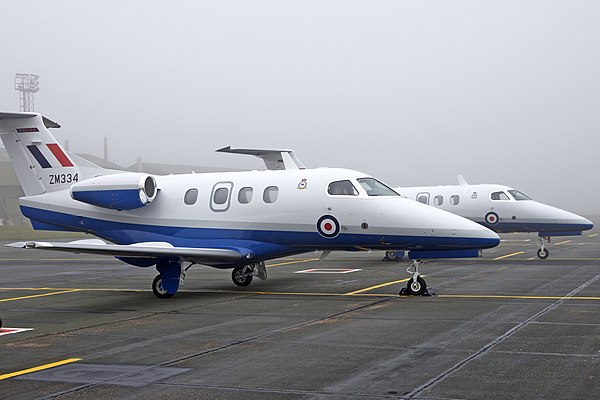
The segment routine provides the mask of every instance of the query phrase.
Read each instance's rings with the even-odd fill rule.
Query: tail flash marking
[[[36,145],[27,145],[28,149],[40,165],[44,169],[52,167],[48,160],[44,156]]]
[[[50,144],[47,144],[47,146],[59,162],[60,163],[62,167],[72,167],[74,166],[67,156],[62,150],[58,144],[54,143]]]

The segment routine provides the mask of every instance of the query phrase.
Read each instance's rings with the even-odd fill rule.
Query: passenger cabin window
[[[493,192],[490,196],[491,200],[497,201],[500,200],[510,200],[507,194],[501,191],[497,192]]]
[[[424,204],[429,204],[429,193],[419,193],[417,196],[417,201]]]
[[[213,200],[215,204],[221,205],[226,203],[229,196],[229,190],[226,188],[218,188],[214,193],[214,195]]]
[[[233,188],[233,182],[219,182],[213,186],[210,199],[210,208],[216,212],[220,212],[227,211],[230,205],[231,192]]]
[[[521,192],[517,190],[509,190],[508,192],[512,195],[515,200],[519,201],[528,200],[532,200],[531,198]]]
[[[190,189],[185,192],[184,197],[184,203],[187,205],[192,205],[196,203],[198,196],[198,189],[193,188],[195,189]]]
[[[356,196],[359,194],[357,190],[352,183],[348,180],[339,181],[333,182],[328,185],[328,191],[327,189],[328,194],[333,195],[339,195]]]
[[[249,204],[252,199],[253,193],[253,189],[250,187],[245,187],[241,188],[238,194],[238,202],[242,204]]]
[[[438,195],[433,198],[433,204],[436,206],[441,206],[443,204],[443,200],[444,200],[442,195]]]
[[[266,203],[273,203],[277,201],[278,195],[278,188],[275,186],[270,186],[266,188],[265,189],[263,193],[263,201]]]
[[[450,198],[450,204],[453,205],[458,205],[460,201],[460,199],[459,195],[452,195]]]
[[[373,178],[359,178],[357,180],[366,192],[367,192],[368,196],[400,196],[395,191],[379,181]]]

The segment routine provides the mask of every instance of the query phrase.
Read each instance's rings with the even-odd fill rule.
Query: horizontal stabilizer
[[[8,244],[5,246],[19,248],[53,250],[77,253],[92,254],[123,257],[150,258],[160,258],[177,257],[202,264],[210,265],[231,262],[241,259],[242,255],[236,251],[228,249],[175,247],[169,243],[163,242],[155,242],[139,243],[128,245],[123,245],[109,244],[99,239],[86,239],[66,243],[58,242],[19,242]]]
[[[218,152],[236,154],[252,155],[262,159],[264,161],[265,165],[268,170],[290,170],[305,169],[305,167],[295,154],[294,150],[253,149],[233,149],[229,146],[216,150]]]

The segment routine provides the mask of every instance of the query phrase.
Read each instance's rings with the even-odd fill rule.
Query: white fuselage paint
[[[401,196],[428,204],[436,208],[451,212],[479,223],[497,232],[542,232],[546,233],[559,232],[574,232],[590,229],[594,226],[591,221],[576,214],[528,199],[517,200],[513,194],[514,189],[508,186],[493,184],[479,184],[477,185],[459,185],[416,187],[399,187],[395,189]],[[493,193],[504,193],[504,196],[492,196]],[[497,220],[489,213],[494,213],[498,216]],[[501,199],[492,199],[492,197],[501,197]],[[489,216],[487,221],[485,216]]]
[[[137,225],[143,230],[143,226],[162,227],[175,227],[181,230],[181,236],[185,237],[185,229],[212,229],[260,231],[317,233],[317,220],[324,215],[333,215],[340,223],[340,236],[378,235],[382,237],[381,243],[385,245],[387,237],[402,236],[434,238],[438,237],[497,240],[496,234],[478,224],[444,211],[434,209],[398,196],[370,197],[355,180],[367,176],[353,170],[320,168],[316,169],[274,171],[258,171],[155,176],[159,192],[153,202],[142,208],[126,211],[118,211],[102,208],[72,200],[68,191],[64,190],[20,199],[22,206],[102,221]],[[328,195],[327,190],[329,182],[350,179],[359,191],[357,196]],[[212,201],[215,188],[220,186],[229,187],[229,198],[225,204],[216,204]],[[238,194],[243,187],[253,188],[252,200],[247,204],[239,203]],[[272,203],[264,202],[263,195],[265,189],[272,186],[278,188],[277,200]],[[198,189],[197,201],[190,205],[184,204],[185,192],[191,189]],[[119,242],[106,234],[100,236]],[[313,243],[313,247],[322,247],[317,243]]]

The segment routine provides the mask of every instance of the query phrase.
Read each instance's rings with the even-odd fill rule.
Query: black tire
[[[416,282],[411,278],[407,283],[407,294],[412,295],[421,295],[425,292],[426,288],[426,283],[424,279],[422,279],[419,275]]]
[[[0,330],[2,327],[2,321],[0,318]]]
[[[153,293],[154,293],[156,297],[163,299],[169,298],[173,296],[174,295],[167,292],[167,291],[163,289],[162,284],[162,278],[160,274],[154,278],[152,285]]]
[[[250,275],[246,275],[244,272],[244,267],[237,267],[239,268],[234,268],[232,272],[232,280],[234,284],[241,287],[245,287],[249,285],[252,281],[254,276]]]
[[[549,250],[540,248],[537,252],[537,256],[541,259],[547,259],[549,256]]]

